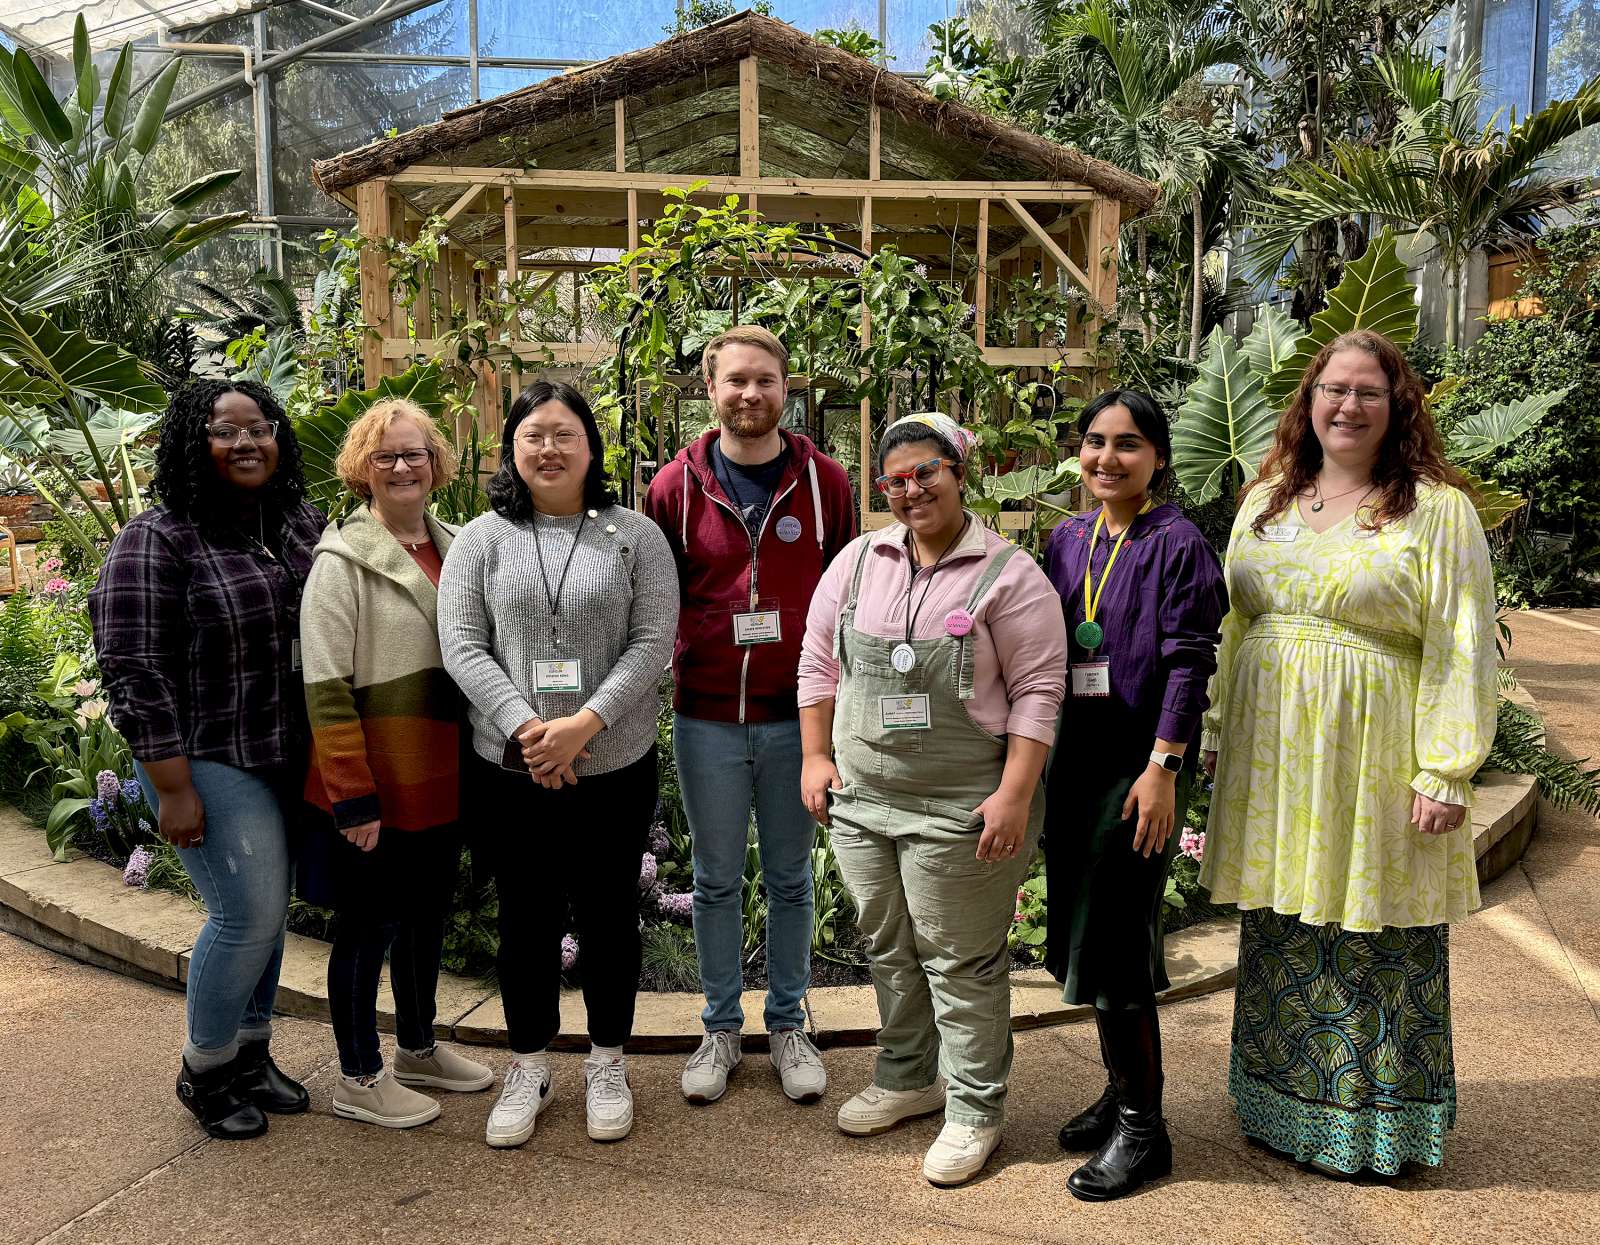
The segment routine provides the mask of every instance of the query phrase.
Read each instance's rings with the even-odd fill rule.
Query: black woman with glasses
[[[304,1112],[309,1102],[305,1089],[279,1072],[268,1051],[290,888],[289,826],[299,807],[308,742],[298,636],[302,591],[326,517],[305,500],[300,452],[293,431],[271,392],[253,381],[202,379],[177,390],[162,423],[153,486],[161,502],[129,520],[114,541],[89,602],[96,647],[113,722],[126,738],[147,798],[205,903],[208,916],[192,951],[187,986],[187,1030],[177,1095],[211,1136],[227,1140],[253,1137],[267,1130],[266,1113]]]

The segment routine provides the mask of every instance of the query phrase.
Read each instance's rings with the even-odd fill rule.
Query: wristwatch
[[[1183,767],[1184,759],[1182,755],[1155,750],[1150,753],[1149,760],[1170,773],[1179,773]]]

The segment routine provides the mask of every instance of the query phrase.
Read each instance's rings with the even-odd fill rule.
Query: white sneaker
[[[913,1090],[891,1090],[871,1085],[847,1101],[838,1111],[837,1122],[841,1131],[854,1136],[872,1136],[886,1132],[905,1120],[935,1113],[944,1110],[946,1085],[943,1079],[937,1079],[931,1086]]]
[[[629,1136],[633,1123],[633,1099],[626,1072],[625,1062],[620,1059],[597,1059],[591,1056],[585,1062],[587,1129],[590,1138],[597,1141],[617,1141]]]
[[[739,1032],[731,1030],[717,1030],[707,1034],[700,1046],[688,1062],[681,1078],[682,1093],[690,1103],[707,1104],[716,1101],[725,1093],[729,1074],[742,1060]]]
[[[770,1061],[779,1074],[784,1092],[793,1101],[803,1103],[815,1102],[823,1095],[827,1084],[826,1072],[819,1053],[809,1037],[803,1030],[796,1028],[769,1034]]]
[[[980,1171],[1000,1142],[1003,1126],[976,1127],[946,1122],[938,1137],[926,1153],[923,1168],[924,1175],[932,1184],[949,1187],[965,1183]]]
[[[498,1149],[523,1145],[533,1134],[538,1113],[548,1098],[552,1082],[548,1067],[540,1068],[514,1059],[507,1072],[500,1097],[489,1114],[486,1130],[486,1143]]]

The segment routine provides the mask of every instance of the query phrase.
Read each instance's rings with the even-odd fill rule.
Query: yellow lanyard
[[[1084,585],[1084,621],[1093,625],[1097,608],[1103,599],[1104,586],[1132,525],[1131,521],[1118,536],[1110,556],[1103,570],[1097,587],[1092,584],[1092,559],[1099,532],[1105,523],[1105,510],[1103,506],[1092,532],[1088,558],[1086,562]],[[1152,508],[1153,499],[1148,499],[1138,513],[1142,515]]]

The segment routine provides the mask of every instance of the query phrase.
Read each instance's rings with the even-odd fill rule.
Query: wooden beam
[[[381,338],[391,310],[391,303],[387,264],[377,246],[369,243],[362,246],[359,262],[359,273],[362,319],[369,329],[362,345],[363,382],[369,387],[375,386],[382,375],[384,365]],[[357,226],[363,238],[374,240],[388,238],[390,234],[388,185],[378,179],[357,186]]]
[[[619,98],[614,101],[613,113],[615,134],[614,151],[615,171],[621,173],[626,171],[626,107],[624,98]]]
[[[513,300],[513,292],[519,279],[518,234],[517,214],[514,193],[510,188],[506,188],[503,197],[505,248],[504,269],[508,302]],[[508,319],[507,330],[512,341],[517,340],[520,335],[519,315],[514,307]]]
[[[986,346],[988,275],[988,247],[989,199],[979,199],[978,205],[976,279],[975,294],[975,314],[974,337],[981,352]]]
[[[1095,281],[1088,291],[1097,307],[1108,312],[1109,320],[1097,317],[1096,326],[1098,331],[1115,322],[1118,287],[1119,237],[1122,218],[1121,205],[1114,199],[1098,199],[1092,208],[1088,236],[1088,265]],[[1095,373],[1094,381],[1097,388],[1104,388],[1109,382],[1109,372],[1103,368]],[[1100,333],[1096,331],[1097,344]]]
[[[760,118],[758,62],[755,56],[745,56],[739,62],[739,136],[740,174],[743,179],[760,179]]]
[[[881,110],[878,102],[872,102],[869,111],[869,140],[868,173],[869,180],[875,183],[879,181],[881,176]]]
[[[614,356],[616,344],[609,342],[519,342],[491,344],[488,353],[491,358],[505,358],[513,356],[525,360],[563,365],[580,365],[601,362]],[[382,358],[395,360],[414,356],[433,357],[447,345],[442,339],[391,338],[381,341]]]
[[[627,193],[627,248],[630,252],[639,249],[639,207],[638,192],[630,189]],[[630,291],[637,294],[639,284],[639,274],[636,266],[630,268]]]
[[[871,444],[871,402],[864,396],[859,403],[859,455],[858,462],[860,521],[864,531],[870,512],[871,487],[870,482]],[[861,204],[861,249],[869,255],[873,254],[873,199],[870,194],[863,197]],[[864,351],[871,344],[871,320],[865,296],[863,292],[861,312],[861,346]]]
[[[474,184],[446,209],[441,215],[447,226],[454,221],[488,189],[486,185]]]
[[[1096,352],[1090,350],[1048,347],[985,347],[982,351],[983,360],[995,366],[1045,366],[1058,361],[1068,366],[1086,366],[1095,362]]]
[[[1004,200],[1009,211],[1040,244],[1044,251],[1087,293],[1093,294],[1094,290],[1089,278],[1079,266],[1073,262],[1051,234],[1047,232],[1016,198],[1005,195]]]

